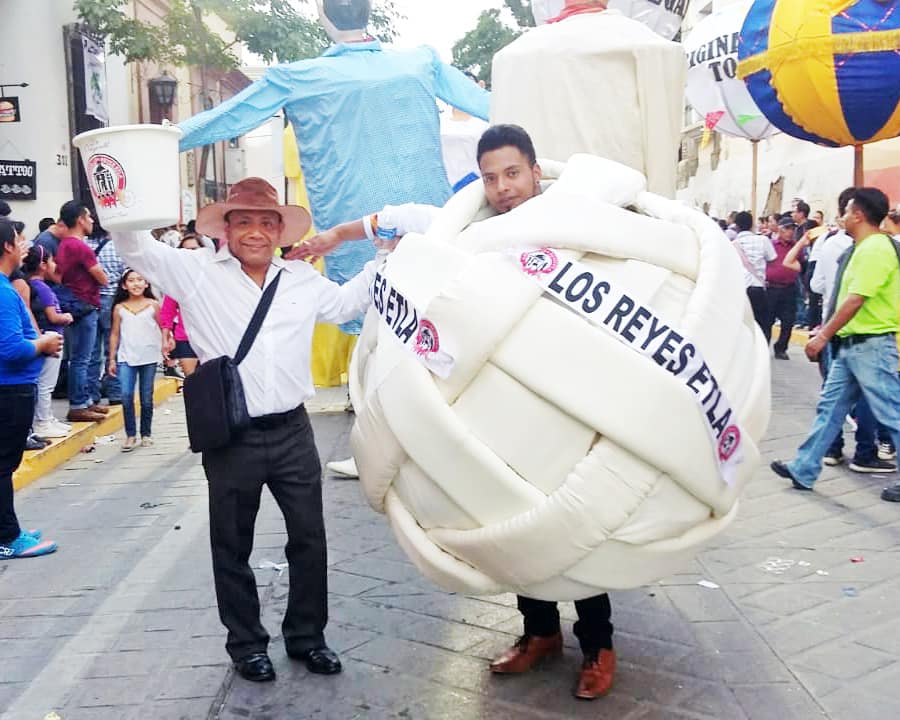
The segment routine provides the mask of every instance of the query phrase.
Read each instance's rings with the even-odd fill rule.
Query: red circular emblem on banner
[[[719,441],[718,449],[720,461],[725,462],[731,458],[737,450],[741,441],[741,433],[739,429],[736,425],[731,425],[724,430]]]
[[[434,324],[428,320],[422,319],[419,324],[414,349],[417,355],[422,356],[435,353],[440,349],[440,341],[438,332]]]
[[[547,248],[541,248],[541,249],[523,253],[520,257],[520,262],[523,270],[528,274],[534,276],[551,273],[557,268],[559,263],[557,255],[551,250]]]

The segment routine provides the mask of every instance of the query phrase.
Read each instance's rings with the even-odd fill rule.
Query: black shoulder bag
[[[271,306],[281,275],[281,270],[264,292],[239,345],[235,358],[223,356],[204,362],[185,381],[183,390],[190,447],[194,453],[205,452],[221,448],[229,444],[234,437],[249,426],[250,420],[238,367],[249,352]]]

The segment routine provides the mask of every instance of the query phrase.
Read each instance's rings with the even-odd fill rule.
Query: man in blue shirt
[[[45,355],[58,355],[62,346],[62,335],[49,332],[39,336],[34,328],[24,303],[9,281],[9,275],[21,265],[22,253],[16,242],[17,234],[13,225],[9,221],[0,219],[0,561],[7,559],[33,557],[54,552],[57,547],[54,542],[43,540],[39,531],[24,531],[19,525],[14,508],[14,493],[12,477],[22,458],[28,433],[32,423],[37,380]]]

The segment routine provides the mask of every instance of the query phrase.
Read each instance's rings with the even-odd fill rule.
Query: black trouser
[[[36,389],[35,384],[0,385],[0,544],[6,544],[16,539],[21,531],[14,508],[14,493],[12,475],[20,464],[33,418]]]
[[[612,649],[613,626],[611,622],[611,606],[608,594],[605,593],[574,602],[579,621],[574,624],[574,632],[585,655],[595,655],[602,649]],[[560,631],[560,620],[557,603],[539,600],[517,595],[518,607],[524,618],[524,634],[542,637],[552,636]]]
[[[323,631],[327,621],[326,541],[322,507],[321,468],[310,422],[303,406],[283,415],[255,419],[252,426],[224,449],[203,454],[203,464],[209,484],[210,533],[213,567],[220,619],[228,630],[226,649],[233,660],[267,649],[269,636],[261,622],[255,575],[249,564],[262,487],[267,484],[284,516],[288,539],[285,550],[289,568],[289,597],[282,628],[285,645],[293,654],[324,645]]]
[[[762,331],[768,344],[770,340],[771,327],[769,323],[769,312],[766,288],[758,286],[754,286],[746,288],[746,293],[750,302],[754,317],[756,322]]]
[[[767,290],[767,294],[769,309],[769,325],[770,333],[776,319],[779,319],[781,324],[779,336],[774,345],[774,351],[779,352],[786,352],[796,318],[797,290],[795,283],[788,286],[780,286],[770,285]]]

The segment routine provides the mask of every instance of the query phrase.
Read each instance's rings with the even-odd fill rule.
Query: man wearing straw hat
[[[239,674],[250,681],[274,681],[275,671],[266,651],[270,637],[262,625],[255,577],[249,562],[262,485],[267,484],[284,516],[288,538],[285,550],[290,572],[290,591],[282,630],[288,656],[304,661],[311,672],[329,674],[342,670],[338,656],[327,647],[323,633],[327,620],[326,543],[322,511],[321,469],[311,426],[303,403],[314,394],[309,360],[315,322],[340,323],[359,315],[369,304],[368,292],[375,273],[375,261],[369,262],[359,275],[340,287],[303,262],[289,262],[273,255],[284,239],[303,237],[312,221],[303,208],[279,204],[276,189],[261,178],[248,178],[231,187],[227,200],[200,209],[196,231],[224,241],[217,252],[206,249],[185,252],[155,241],[149,233],[117,233],[114,240],[124,260],[178,302],[200,363],[234,354],[266,287],[278,281],[272,305],[247,356],[238,366],[251,426],[238,434],[224,447],[203,454],[203,464],[209,483],[210,534],[214,574],[220,617],[228,632],[226,648]]]

